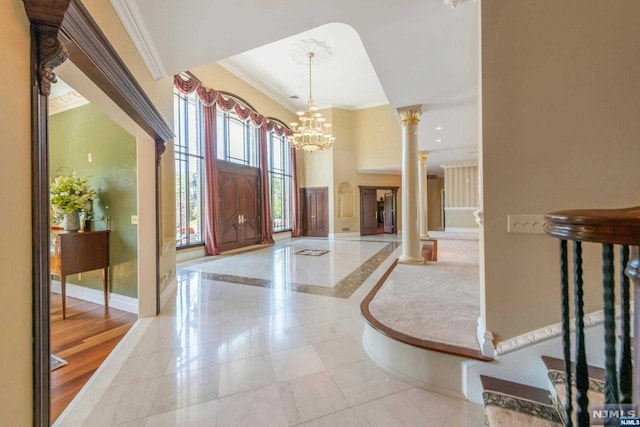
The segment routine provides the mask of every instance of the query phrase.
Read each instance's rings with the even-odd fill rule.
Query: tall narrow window
[[[291,151],[288,142],[284,136],[278,136],[272,132],[269,135],[269,141],[268,145],[269,151],[269,174],[271,194],[271,206],[273,226],[273,232],[279,232],[291,229],[290,221],[291,203],[290,197],[291,187]]]
[[[203,198],[204,176],[204,156],[202,138],[202,107],[196,94],[185,95],[174,89],[174,116],[176,137],[174,141],[175,157],[176,189],[176,224],[177,246],[182,247],[203,243]]]

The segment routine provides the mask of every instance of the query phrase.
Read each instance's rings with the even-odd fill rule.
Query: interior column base
[[[409,256],[401,255],[398,260],[399,263],[404,264],[422,265],[424,262],[424,258],[420,257],[413,257]]]

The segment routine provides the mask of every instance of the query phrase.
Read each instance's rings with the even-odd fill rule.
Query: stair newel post
[[[634,318],[634,337],[635,357],[633,371],[633,390],[635,390],[637,394],[633,397],[633,401],[636,405],[640,405],[640,332],[640,312],[638,308],[640,305],[640,246],[632,246],[630,249],[630,258],[626,269],[626,273],[634,287],[634,300],[635,305]]]
[[[560,247],[561,275],[561,295],[563,351],[565,366],[566,383],[571,384],[572,378],[571,359],[570,314],[569,287],[568,261],[567,240],[560,240]],[[573,409],[572,402],[572,387],[566,387],[565,409],[565,414],[564,423],[566,427],[573,427],[572,418],[572,413]]]
[[[605,362],[605,404],[617,404],[619,400],[617,378],[616,351],[615,316],[614,261],[613,244],[603,244],[602,258],[603,262],[603,296],[604,318]],[[608,421],[605,425],[617,425],[617,421]]]
[[[622,343],[619,380],[620,388],[620,403],[625,404],[632,404],[632,371],[631,334],[630,297],[630,282],[629,278],[625,272],[625,269],[629,262],[629,246],[624,244],[621,248],[621,262],[622,266],[621,283],[621,319]]]
[[[576,380],[577,392],[576,396],[577,404],[576,412],[577,420],[577,424],[581,427],[590,426],[588,407],[588,392],[589,384],[584,331],[584,312],[583,289],[582,245],[581,241],[574,241],[574,287],[576,339]],[[572,386],[568,382],[567,387]]]

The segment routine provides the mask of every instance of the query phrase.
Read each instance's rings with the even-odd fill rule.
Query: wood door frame
[[[52,83],[56,82],[54,69],[69,59],[84,73],[120,108],[155,140],[156,241],[156,305],[159,310],[159,259],[160,255],[159,180],[160,157],[165,149],[165,143],[173,139],[173,131],[153,104],[116,52],[80,0],[23,0],[26,14],[30,22],[31,108],[32,127],[31,132],[32,240],[33,396],[33,426],[46,427],[50,425],[50,334],[49,215],[49,146],[48,101]]]
[[[299,187],[299,200],[300,205],[299,208],[301,223],[301,232],[307,231],[302,226],[304,220],[302,214],[304,212],[303,207],[304,203],[306,203],[306,199],[305,195],[307,190],[320,190],[325,194],[327,206],[327,209],[325,209],[324,222],[327,226],[327,236],[323,237],[328,237],[329,229],[329,210],[328,206],[329,200],[328,198],[329,194],[328,187]],[[301,234],[301,236],[306,237],[315,237],[313,236],[309,236],[305,234]]]
[[[393,224],[394,234],[398,234],[397,220],[398,202],[397,198],[398,186],[358,186],[360,194],[360,230],[362,230],[364,217],[362,211],[363,207],[362,200],[362,190],[391,190],[393,197],[394,208],[392,220]]]

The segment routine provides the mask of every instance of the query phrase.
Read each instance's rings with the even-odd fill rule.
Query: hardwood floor
[[[135,314],[111,308],[106,312],[103,306],[68,297],[66,303],[67,319],[62,319],[62,311],[61,296],[57,294],[51,294],[51,350],[53,354],[67,361],[68,365],[59,368],[51,373],[51,419],[55,421],[62,412],[93,374],[137,319]]]

